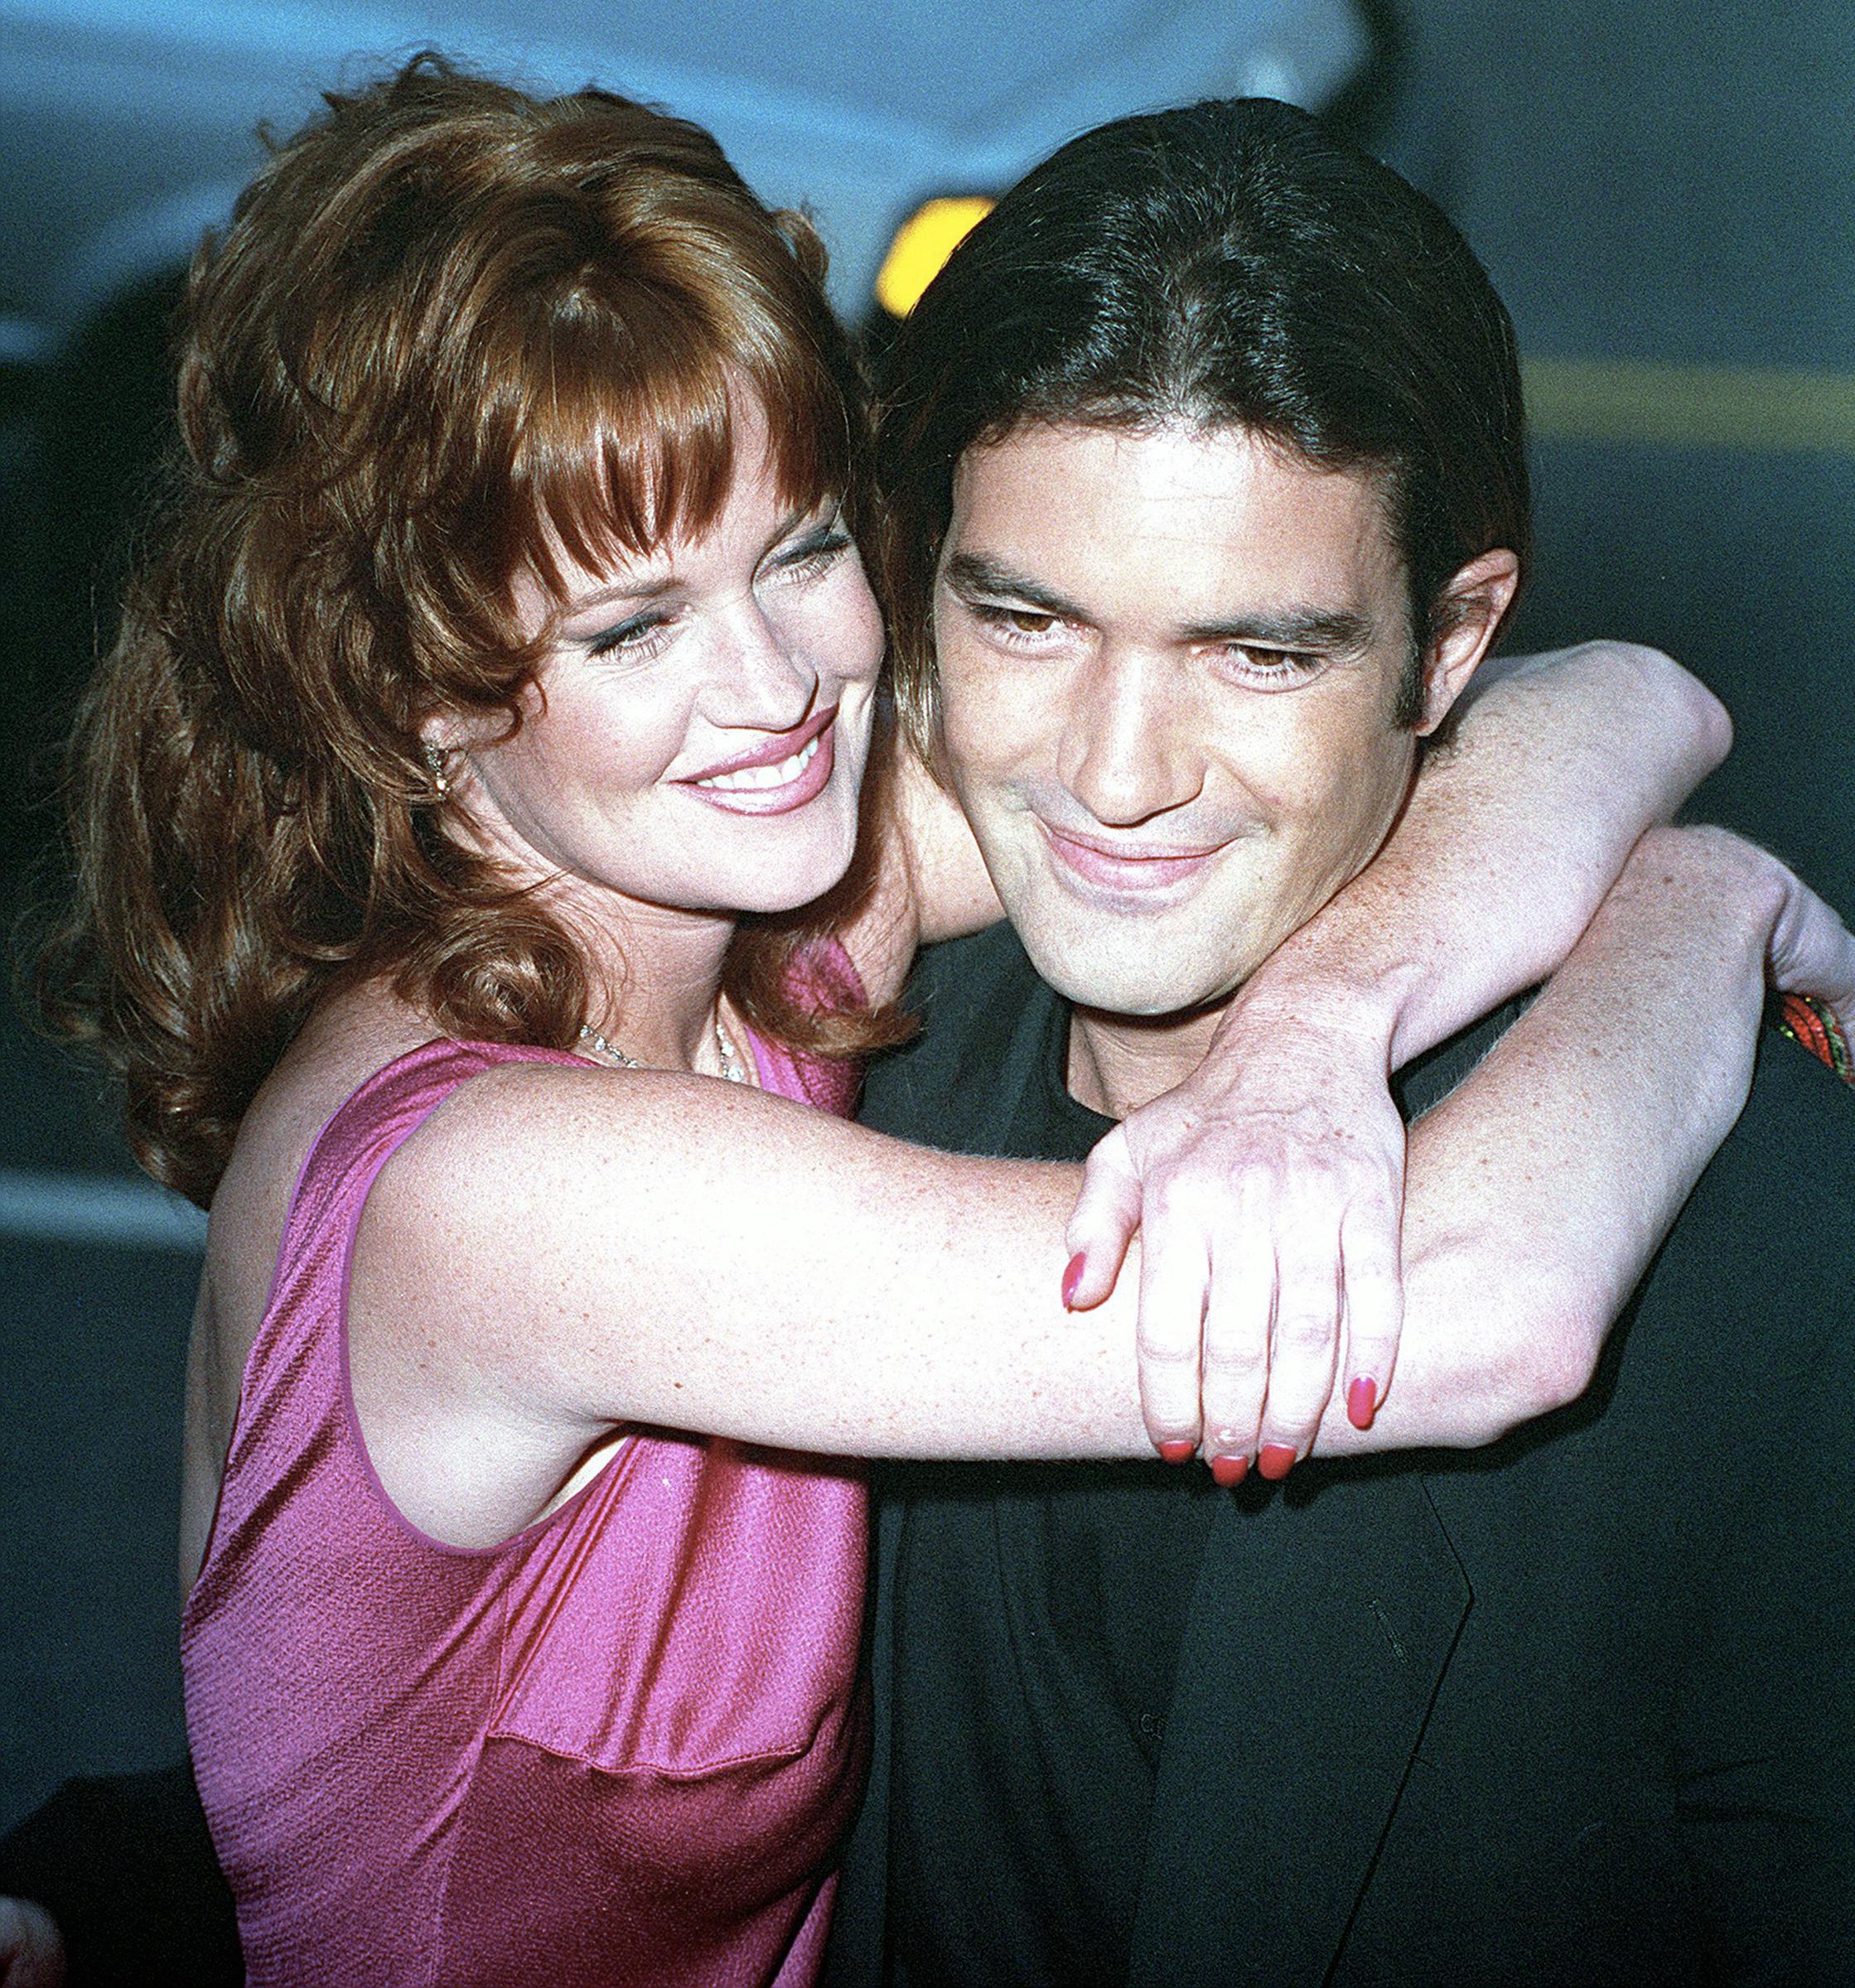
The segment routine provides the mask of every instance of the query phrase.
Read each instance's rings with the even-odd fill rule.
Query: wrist
[[[1711,825],[1652,828],[1639,840],[1613,891],[1612,897],[1657,899],[1688,924],[1713,924],[1762,962],[1796,893],[1795,880],[1774,856],[1732,832]]]
[[[1292,938],[1240,989],[1225,1024],[1273,1033],[1312,1031],[1341,1047],[1351,1047],[1361,1059],[1389,1070],[1399,1025],[1418,975],[1405,963],[1369,967],[1299,948]]]

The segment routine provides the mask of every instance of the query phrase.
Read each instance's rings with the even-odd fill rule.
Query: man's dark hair
[[[1242,429],[1268,438],[1320,468],[1368,474],[1379,489],[1409,584],[1413,649],[1398,720],[1413,723],[1421,709],[1422,664],[1437,635],[1442,589],[1466,562],[1498,546],[1529,558],[1530,516],[1520,384],[1512,323],[1476,257],[1442,211],[1389,168],[1341,141],[1307,113],[1270,99],[1216,100],[1119,120],[1075,138],[1022,180],[960,245],[896,335],[881,369],[877,447],[881,568],[891,622],[899,706],[916,743],[930,749],[936,730],[931,608],[935,568],[950,516],[953,475],[964,451],[1037,423]]]

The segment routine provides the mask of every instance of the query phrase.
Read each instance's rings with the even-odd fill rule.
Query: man
[[[832,1978],[848,1983],[1475,1981],[1855,1980],[1855,1515],[1840,1368],[1855,1354],[1840,1233],[1855,1170],[1855,1113],[1826,1071],[1783,1050],[1762,1058],[1751,1104],[1636,1296],[1590,1399],[1483,1452],[1299,1466],[1280,1491],[1252,1476],[1233,1494],[1163,1469],[917,1468],[886,1473],[877,1633],[877,1764],[839,1906]],[[872,1075],[864,1115],[885,1130],[978,1151],[1076,1159],[1117,1119],[1189,1074],[1232,994],[1374,852],[1406,793],[1418,750],[1485,649],[1512,600],[1529,542],[1518,379],[1506,317],[1460,237],[1422,197],[1286,106],[1247,101],[1127,120],[1078,138],[1004,199],[919,305],[889,359],[880,451],[890,517],[887,572],[905,709],[964,804],[1013,927],[944,949],[916,975],[924,1038]],[[1490,1032],[1411,1074],[1408,1103],[1427,1105],[1485,1045]]]

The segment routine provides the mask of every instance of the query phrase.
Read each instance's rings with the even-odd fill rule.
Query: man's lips
[[[685,778],[679,782],[708,803],[732,813],[780,813],[806,804],[824,789],[834,768],[834,721],[838,710],[834,705],[788,732]]]
[[[1162,891],[1198,876],[1227,845],[1196,847],[1157,839],[1118,838],[1056,828],[1039,815],[1036,823],[1059,866],[1092,888],[1124,895]]]

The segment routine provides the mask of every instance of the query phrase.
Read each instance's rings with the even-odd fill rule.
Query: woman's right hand
[[[1220,1024],[1215,1048],[1191,1079],[1129,1117],[1094,1149],[1066,1238],[1080,1262],[1074,1296],[1083,1305],[1107,1296],[1134,1230],[1142,1237],[1138,1345],[1142,1406],[1155,1447],[1176,1461],[1200,1448],[1220,1484],[1239,1482],[1254,1458],[1263,1477],[1278,1479],[1309,1450],[1337,1386],[1354,1427],[1369,1428],[1390,1383],[1403,1325],[1399,1237],[1403,1196],[1406,1132],[1388,1085],[1389,1028],[1362,1012],[1343,1024],[1335,1006],[1321,1013],[1239,997]]]

